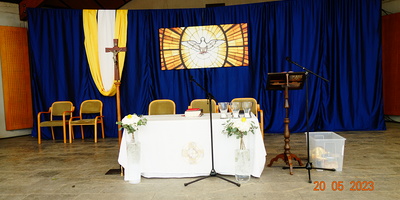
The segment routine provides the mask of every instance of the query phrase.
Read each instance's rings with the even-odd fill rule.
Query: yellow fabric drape
[[[83,10],[83,21],[85,40],[85,47],[88,61],[91,73],[96,86],[102,95],[107,96],[111,96],[115,95],[116,91],[116,87],[114,84],[109,91],[105,91],[104,87],[102,83],[102,79],[100,71],[99,57],[98,50],[97,15],[97,10]],[[118,46],[122,47],[126,47],[127,29],[127,10],[117,10],[116,18],[115,31],[115,39],[118,39]],[[124,64],[125,56],[125,52],[121,52],[118,54],[119,60],[119,72],[121,78]]]

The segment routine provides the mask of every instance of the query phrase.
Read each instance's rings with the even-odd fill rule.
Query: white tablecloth
[[[147,126],[139,126],[139,131],[135,132],[135,137],[141,144],[141,159],[140,164],[142,176],[149,178],[188,177],[205,176],[210,174],[212,167],[210,117],[207,113],[201,117],[185,117],[182,115],[159,115],[143,116],[148,119]],[[233,136],[229,137],[222,133],[223,125],[228,119],[220,119],[220,113],[214,113],[212,117],[213,134],[214,168],[217,173],[225,175],[235,175],[235,170],[234,157],[235,149],[239,149],[239,144],[240,140]],[[255,130],[255,134],[250,134],[244,137],[246,148],[250,150],[252,165],[252,176],[259,177],[263,171],[266,159],[266,152],[260,131],[257,118],[254,116],[248,120],[254,121],[258,128]],[[129,170],[127,159],[127,147],[126,142],[132,137],[124,131],[121,143],[118,161],[125,170]],[[129,180],[129,176],[124,179]]]

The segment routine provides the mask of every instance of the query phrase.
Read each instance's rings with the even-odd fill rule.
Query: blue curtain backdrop
[[[237,97],[255,97],[264,111],[265,131],[271,133],[282,133],[285,114],[283,92],[266,90],[267,73],[289,71],[301,72],[305,70],[286,61],[286,57],[329,80],[326,82],[312,74],[308,74],[310,122],[310,131],[385,130],[383,114],[380,29],[380,0],[288,0],[284,1],[199,9],[135,10],[128,10],[128,30],[127,53],[121,87],[121,107],[123,116],[130,113],[147,114],[148,105],[152,100],[165,98],[175,100],[177,107],[177,113],[183,113],[192,99],[206,98],[205,92],[189,80],[190,75],[212,93],[218,102],[227,101]],[[103,101],[107,137],[117,137],[115,97],[104,97],[97,90],[91,77],[85,53],[81,10],[29,9],[28,17],[31,58],[34,113],[48,109],[52,102],[59,100],[71,100],[76,106],[78,112],[80,103],[87,99],[99,99]],[[234,23],[248,23],[250,66],[244,67],[161,71],[160,62],[158,28],[193,26]],[[289,112],[291,132],[302,132],[306,130],[306,89],[289,91]],[[44,138],[50,138],[50,132],[44,132]],[[32,135],[37,136],[35,124]]]

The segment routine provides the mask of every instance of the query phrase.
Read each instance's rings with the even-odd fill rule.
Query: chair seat
[[[73,125],[91,125],[95,123],[96,122],[95,119],[83,119],[81,120],[74,120],[69,122]],[[100,121],[99,119],[98,121]]]
[[[54,120],[52,121],[44,121],[40,123],[40,126],[43,127],[50,127],[59,126],[63,126],[63,120]],[[68,121],[65,122],[68,123]]]

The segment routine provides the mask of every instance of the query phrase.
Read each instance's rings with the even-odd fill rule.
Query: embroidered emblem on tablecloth
[[[199,148],[195,142],[189,142],[182,150],[182,155],[186,160],[189,164],[197,164],[204,156],[204,149],[200,147]]]

